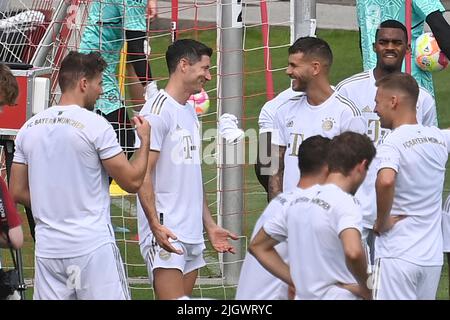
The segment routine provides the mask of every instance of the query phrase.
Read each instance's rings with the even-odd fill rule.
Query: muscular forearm
[[[282,192],[282,186],[284,169],[279,169],[275,175],[269,177],[269,199],[271,200],[277,196],[278,194]]]
[[[146,217],[151,229],[155,226],[159,225],[160,221],[158,219],[155,203],[155,197],[153,185],[150,177],[146,177],[141,187],[138,192],[138,197]]]

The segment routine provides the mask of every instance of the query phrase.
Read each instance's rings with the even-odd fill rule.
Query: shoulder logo
[[[60,116],[62,115],[64,111],[59,111],[57,115]]]
[[[372,111],[372,110],[369,106],[365,106],[361,111],[365,113],[371,113]]]
[[[322,120],[322,129],[325,131],[330,131],[333,127],[335,123],[335,120],[332,118],[326,118]]]
[[[286,127],[288,128],[293,127],[294,123],[294,122],[295,121],[291,120],[287,122]]]

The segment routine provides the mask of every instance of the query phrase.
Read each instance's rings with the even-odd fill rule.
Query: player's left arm
[[[423,89],[424,91],[423,95],[424,97],[422,101],[421,112],[422,110],[422,122],[421,124],[425,126],[438,126],[437,114],[436,110],[435,99],[426,90],[427,89]]]
[[[235,248],[229,243],[229,239],[236,240],[238,239],[238,236],[231,232],[217,225],[212,216],[208,206],[206,198],[206,194],[204,192],[203,199],[203,224],[206,231],[208,237],[214,249],[219,252],[224,253],[226,252],[235,253]]]
[[[433,12],[427,15],[426,21],[430,27],[432,32],[436,39],[438,43],[440,48],[450,60],[450,26],[439,9]]]

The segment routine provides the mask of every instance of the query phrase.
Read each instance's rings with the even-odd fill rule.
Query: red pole
[[[179,3],[178,5],[178,0],[172,0],[172,4],[171,21],[171,37],[172,43],[175,42],[176,38],[177,38],[178,20],[178,9]]]
[[[408,38],[408,43],[409,47],[411,47],[412,27],[412,0],[406,0],[405,3],[405,25],[407,30]],[[405,57],[406,61],[405,62],[406,72],[410,74],[411,74],[411,70],[412,56],[411,52],[408,52]]]
[[[268,18],[267,5],[266,0],[261,0],[260,3],[261,16],[262,28],[263,43],[264,49],[265,73],[266,83],[266,95],[268,100],[273,99],[274,95],[273,79],[271,69],[271,58],[269,46],[269,29]]]

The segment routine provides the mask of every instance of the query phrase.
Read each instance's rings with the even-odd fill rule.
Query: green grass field
[[[260,28],[255,27],[246,29],[244,58],[246,74],[244,83],[245,90],[243,128],[257,128],[257,120],[260,108],[266,101],[265,88],[263,51],[250,49],[260,47],[262,43]],[[134,236],[137,232],[135,219],[126,214],[122,216],[122,211],[127,211],[135,204],[133,199],[130,204],[112,206],[113,223],[117,225],[124,225],[132,231],[127,234],[116,234],[123,257],[127,264],[129,277],[139,279],[144,283],[131,285],[133,299],[152,299],[153,295],[149,285],[145,283],[146,271]],[[334,54],[334,62],[331,74],[331,83],[336,84],[341,80],[362,70],[358,39],[358,33],[349,31],[319,30],[318,35],[329,42]],[[256,179],[252,165],[245,165],[245,186],[243,191],[245,196],[243,220],[245,243],[251,233],[254,223],[266,205],[266,196]],[[441,128],[450,126],[449,106],[450,94],[448,87],[450,80],[449,70],[434,75],[439,121]],[[270,45],[280,47],[272,50],[272,70],[283,69],[287,64],[287,45],[289,41],[289,29],[281,27],[272,27]],[[158,86],[163,87],[167,73],[163,54],[170,41],[170,36],[164,36],[152,42],[152,68],[155,77],[160,79]],[[219,285],[203,285],[197,289],[193,295],[221,299],[233,299],[235,288]],[[216,192],[217,188],[216,171],[216,166],[203,166],[208,198],[212,212],[216,214]],[[28,233],[23,252],[26,278],[32,278],[33,272],[33,244]],[[200,271],[203,278],[213,278],[220,274],[216,255],[208,251],[207,260],[212,263]],[[215,49],[216,39],[216,30],[194,33],[182,33],[179,37],[194,37],[206,43]],[[216,106],[214,93],[210,93],[212,104],[210,108],[211,113],[203,118],[203,130],[216,126]],[[289,81],[283,70],[273,72],[275,90],[277,93],[288,87]],[[445,264],[438,293],[438,299],[448,299],[448,263]],[[216,77],[208,84],[206,89],[216,88]],[[27,292],[27,297],[31,298],[32,287]],[[450,180],[446,178],[446,188],[448,189]],[[211,71],[216,74],[216,68]]]

